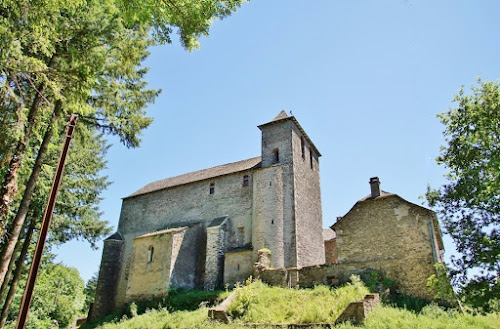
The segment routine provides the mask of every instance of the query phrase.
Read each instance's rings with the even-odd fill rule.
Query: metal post
[[[44,214],[41,228],[28,278],[21,305],[18,316],[16,329],[24,329],[38,272],[48,231],[53,212],[58,191],[61,181],[66,159],[69,149],[70,144],[78,117],[76,114],[71,114],[66,130],[66,138],[60,155],[51,189],[49,199]]]

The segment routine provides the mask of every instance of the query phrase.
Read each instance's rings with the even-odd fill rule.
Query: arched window
[[[154,247],[152,245],[148,247],[147,262],[147,263],[151,263],[153,260]]]

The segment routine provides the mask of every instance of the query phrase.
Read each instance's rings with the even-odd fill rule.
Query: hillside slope
[[[178,304],[166,304],[167,307],[156,310],[148,310],[143,315],[130,316],[137,313],[133,305],[129,314],[113,322],[99,325],[86,325],[81,329],[180,329],[197,328],[220,329],[242,328],[249,324],[263,324],[258,328],[274,328],[265,324],[278,323],[313,323],[326,322],[333,323],[345,307],[352,301],[360,299],[369,291],[359,280],[337,289],[321,286],[311,289],[298,290],[270,287],[260,282],[254,282],[237,288],[237,295],[229,310],[235,321],[230,324],[221,324],[207,319],[208,308],[204,302],[196,310],[178,310]],[[426,328],[448,328],[452,329],[461,328],[500,328],[500,314],[476,315],[462,314],[455,310],[446,311],[435,305],[428,305],[418,312],[381,304],[368,317],[363,327],[376,329],[383,328]],[[334,328],[360,328],[345,323]],[[181,294],[177,300],[182,301]]]

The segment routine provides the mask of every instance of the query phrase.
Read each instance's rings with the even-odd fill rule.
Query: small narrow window
[[[272,219],[271,224],[274,224],[274,220],[273,221]]]
[[[240,268],[240,264],[237,264],[237,269],[239,272]]]
[[[304,138],[305,137],[301,136],[301,146],[302,158],[305,159],[305,145]]]
[[[149,246],[148,249],[147,259],[147,263],[151,263],[153,260],[154,247],[153,246]]]
[[[279,150],[280,149],[276,148],[273,150],[274,156],[274,163],[279,163]]]
[[[244,227],[239,227],[238,230],[238,243],[239,245],[243,245],[244,243]]]
[[[314,169],[313,164],[313,153],[311,149],[310,152],[310,165],[311,169]]]
[[[243,178],[243,187],[248,187],[249,185],[249,175],[244,175]]]
[[[215,188],[215,183],[210,183],[209,192],[210,195],[214,194]]]

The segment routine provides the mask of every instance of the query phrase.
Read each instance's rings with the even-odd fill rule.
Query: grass
[[[254,282],[237,288],[236,297],[229,310],[235,319],[233,323],[227,325],[207,320],[208,303],[229,294],[227,293],[208,294],[204,296],[202,292],[176,292],[172,294],[170,304],[162,308],[146,310],[144,314],[132,317],[126,315],[116,318],[111,322],[104,324],[87,325],[81,328],[112,329],[189,329],[193,328],[224,329],[242,328],[247,323],[304,323],[333,322],[349,302],[360,299],[369,291],[360,281],[355,279],[351,284],[335,289],[323,286],[319,286],[313,289],[288,289],[268,286],[260,282]],[[462,314],[453,309],[447,310],[432,304],[411,310],[393,305],[381,305],[369,314],[363,328],[378,329],[403,329],[407,328],[418,329],[430,328],[449,329],[500,328],[500,313],[482,315]],[[334,327],[343,329],[352,328],[361,328],[345,323]],[[274,328],[264,325],[258,328]],[[412,305],[407,300],[405,304]],[[189,304],[190,299],[194,304]]]
[[[236,296],[234,301],[230,306],[228,311],[237,322],[252,323],[304,323],[333,322],[347,306],[350,302],[361,299],[370,291],[358,280],[334,290],[326,286],[318,286],[313,289],[293,289],[274,287],[270,287],[261,282],[256,282],[239,288],[236,292]]]

